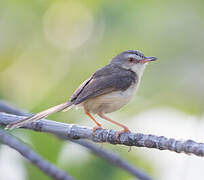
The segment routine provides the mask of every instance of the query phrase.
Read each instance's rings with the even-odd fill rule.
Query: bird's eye
[[[135,59],[133,57],[129,57],[128,61],[130,62],[134,62]]]

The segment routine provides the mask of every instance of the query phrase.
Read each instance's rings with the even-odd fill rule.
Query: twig
[[[32,150],[18,139],[12,135],[8,134],[6,131],[2,130],[0,130],[0,142],[14,149],[27,159],[33,164],[49,176],[53,179],[58,180],[74,180],[72,177],[52,164],[45,160]]]
[[[87,148],[93,152],[96,155],[107,161],[112,164],[119,167],[120,168],[125,170],[134,176],[141,180],[153,180],[143,172],[140,170],[135,169],[135,168],[128,163],[120,157],[117,155],[106,151],[96,146],[91,143],[85,142],[87,141],[77,140],[71,140],[71,141]]]
[[[106,150],[99,148],[93,144],[89,143],[86,141],[78,140],[68,139],[74,143],[75,143],[87,148],[88,149],[96,155],[107,161],[112,164],[128,172],[134,176],[141,180],[152,180],[149,176],[140,170],[136,169],[135,167],[130,165],[127,161],[123,160],[122,158],[115,154],[113,154],[110,152]],[[25,113],[25,112],[14,107],[4,101],[0,101],[0,111],[2,112],[6,112],[10,114],[13,114],[21,116],[28,115],[28,113]],[[65,138],[61,137],[59,138],[63,139]],[[67,138],[65,139],[67,140]]]
[[[7,102],[6,101],[0,100],[0,112],[4,112],[10,114],[12,114],[20,116],[26,116],[30,114],[25,112],[26,111],[20,110],[17,108],[11,105]]]
[[[36,131],[52,133],[53,134],[64,138],[81,139],[79,138],[87,139],[91,140],[95,142],[107,142],[113,144],[120,144],[128,146],[145,147],[149,148],[153,148],[161,150],[168,150],[179,153],[193,154],[197,156],[204,156],[204,143],[198,143],[191,140],[184,141],[171,138],[170,139],[163,136],[148,135],[139,133],[127,133],[121,134],[117,141],[116,136],[117,131],[113,130],[101,129],[97,130],[93,136],[93,129],[83,126],[72,124],[68,124],[47,120],[43,119],[23,127],[25,128],[32,129]],[[12,122],[22,119],[23,117],[1,113],[0,114],[0,124],[6,125]]]

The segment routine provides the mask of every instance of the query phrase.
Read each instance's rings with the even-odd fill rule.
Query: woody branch
[[[132,165],[127,162],[127,161],[123,159],[118,155],[114,153],[114,154],[107,150],[103,149],[102,149],[93,144],[83,140],[74,140],[70,138],[64,138],[61,136],[59,138],[71,141],[74,143],[78,144],[88,149],[92,152],[97,156],[118,167],[124,170],[141,180],[152,180],[146,173],[141,170],[138,169]],[[26,112],[19,109],[15,107],[4,101],[0,100],[0,112],[5,112],[9,114],[12,114],[20,116],[27,116],[31,114]],[[9,144],[9,139],[8,139],[4,142],[12,148],[17,150],[18,152],[18,147],[22,147],[20,145],[12,147],[12,144]],[[56,174],[55,171],[58,171],[57,167],[55,168],[53,167],[50,173],[51,174]],[[25,157],[27,155],[25,154],[21,154]],[[43,166],[45,163],[42,163]],[[10,137],[11,139],[13,138],[11,137]],[[51,163],[50,166],[52,166]],[[59,174],[61,173],[56,173]],[[64,178],[63,176],[62,179]],[[43,158],[42,161],[43,162]]]
[[[113,130],[101,129],[97,130],[94,134],[91,128],[74,124],[70,124],[62,123],[43,119],[23,127],[24,128],[30,129],[41,132],[47,132],[55,135],[65,139],[87,139],[96,142],[106,142],[112,144],[119,144],[129,146],[152,148],[162,150],[167,150],[179,153],[194,154],[194,155],[204,157],[204,143],[198,143],[192,140],[188,140],[184,141],[180,140],[176,140],[172,138],[167,138],[163,136],[148,135],[139,133],[131,133],[133,132],[121,134],[117,141],[116,136],[117,131]],[[0,124],[6,125],[12,122],[25,118],[21,116],[12,115],[4,113],[0,113]]]

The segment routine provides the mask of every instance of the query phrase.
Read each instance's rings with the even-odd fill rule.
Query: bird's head
[[[139,75],[143,73],[144,70],[146,65],[150,62],[157,60],[157,58],[155,57],[147,57],[143,54],[140,52],[136,50],[127,50],[129,51],[125,51],[119,54],[112,59],[110,63],[113,64],[115,64],[125,69],[128,69],[133,71]]]

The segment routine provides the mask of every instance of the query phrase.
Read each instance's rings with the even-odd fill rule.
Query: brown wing
[[[132,83],[136,83],[137,79],[136,75],[133,71],[127,70],[110,64],[96,71],[88,80],[84,81],[80,87],[75,91],[70,100],[72,103],[76,105],[88,99],[114,91],[123,91],[127,89]]]
[[[92,79],[92,75],[91,77],[84,81],[75,91],[71,97],[70,100],[72,103],[75,99],[76,101],[76,99],[81,92],[84,88],[90,81]]]
[[[112,73],[112,70],[115,69],[110,67],[112,66],[108,65],[104,67],[97,70],[91,77],[86,80],[77,88],[73,94],[70,99],[71,102],[74,102],[77,98],[79,95],[83,90],[86,86],[86,85],[90,83],[90,81],[94,78],[92,77],[97,78],[99,76],[104,76],[108,74],[109,72],[109,74]]]
[[[133,82],[136,82],[134,77],[130,76],[126,74],[114,74],[106,76],[102,76],[99,78],[93,79],[89,81],[89,82],[83,89],[77,97],[75,101],[74,102],[75,105],[79,104],[84,101],[90,98],[96,97],[100,95],[101,95],[115,91],[123,91],[127,89]]]

